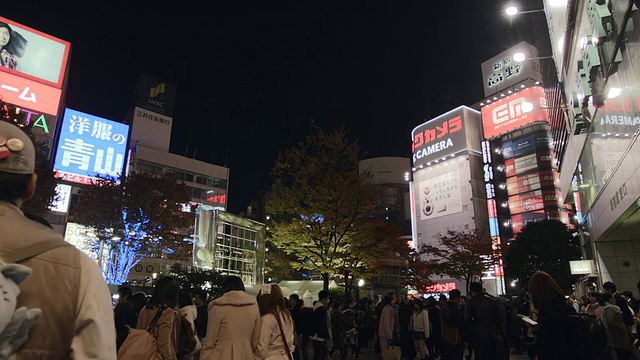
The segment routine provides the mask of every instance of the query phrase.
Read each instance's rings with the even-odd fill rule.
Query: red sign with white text
[[[0,98],[4,101],[22,107],[31,109],[48,114],[57,114],[61,97],[61,90],[50,86],[44,85],[38,82],[13,75],[8,73],[0,72]]]
[[[426,287],[425,293],[446,293],[452,290],[456,289],[456,283],[452,282],[447,282],[449,283],[437,283]]]
[[[499,100],[489,105],[484,106],[481,110],[483,127],[484,138],[489,139],[508,132],[512,130],[532,122],[544,120],[548,122],[548,114],[546,109],[541,109],[546,107],[546,100],[543,88],[536,86],[527,88]],[[522,103],[529,103],[533,106],[533,110],[529,112],[522,111]]]

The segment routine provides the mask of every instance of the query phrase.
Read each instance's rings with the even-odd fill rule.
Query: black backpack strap
[[[161,307],[157,312],[152,320],[146,330],[147,332],[151,333],[157,322],[167,307]]]
[[[19,263],[25,261],[41,254],[59,247],[68,246],[72,245],[60,238],[54,238],[43,241],[35,243],[13,251],[9,253],[3,254],[4,261],[7,263]]]

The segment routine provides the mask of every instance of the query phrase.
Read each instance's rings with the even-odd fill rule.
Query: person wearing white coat
[[[414,300],[414,311],[412,315],[409,330],[412,332],[416,351],[416,360],[425,360],[427,355],[426,340],[430,336],[430,332],[428,312],[424,303],[419,299]]]

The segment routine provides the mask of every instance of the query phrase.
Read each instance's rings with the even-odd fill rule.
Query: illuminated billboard
[[[64,113],[54,164],[54,171],[64,180],[85,184],[91,184],[91,180],[99,175],[106,176],[118,176],[122,173],[126,155],[129,126],[124,124],[67,108]]]
[[[526,80],[542,80],[541,69],[540,63],[535,60],[530,60],[519,62],[514,60],[513,55],[517,53],[524,53],[528,58],[537,57],[537,49],[524,41],[482,63],[481,66],[485,97],[507,89]]]
[[[535,121],[548,121],[548,113],[546,109],[546,100],[543,88],[536,86],[523,89],[511,95],[485,106],[481,108],[484,139],[489,139],[505,133]],[[521,106],[525,103],[530,103],[533,107],[533,111],[525,112]]]
[[[459,171],[453,171],[442,175],[431,177],[419,183],[418,187],[420,202],[420,220],[432,219],[462,211],[462,192]]]
[[[0,98],[5,102],[13,104],[22,107],[28,108],[40,112],[53,115],[57,114],[61,96],[61,90],[53,87],[44,85],[38,82],[7,73],[0,72]]]
[[[461,106],[422,124],[413,129],[412,134],[412,142],[413,164],[414,167],[429,165],[433,162],[443,160],[447,156],[452,155],[471,146],[476,146],[479,150],[479,136],[477,145],[468,142],[467,135],[467,127],[473,126],[474,117],[478,112],[467,107]]]
[[[7,19],[0,16],[0,71],[19,76],[61,89],[63,82],[69,55],[70,43]],[[5,74],[0,76],[4,80]],[[39,109],[45,112],[50,112]]]
[[[169,149],[173,119],[169,117],[135,106],[134,111],[132,124],[131,137],[132,147],[136,144],[169,153]]]
[[[56,116],[44,113],[31,109],[5,102],[2,111],[5,115],[5,117],[0,119],[1,120],[13,123],[18,126],[29,130],[29,131],[34,137],[36,147],[50,148],[53,138],[56,121]]]
[[[176,89],[174,85],[168,83],[144,74],[141,74],[138,81],[136,96],[136,106],[140,107],[165,116],[172,117],[174,112]]]

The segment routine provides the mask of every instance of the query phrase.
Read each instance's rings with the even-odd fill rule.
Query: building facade
[[[640,211],[640,142],[637,137],[640,126],[640,19],[637,0],[607,1],[586,0],[569,2],[565,8],[557,8],[545,1],[545,10],[552,44],[563,44],[554,48],[553,56],[568,108],[566,127],[570,130],[560,168],[560,181],[564,194],[575,193],[564,201],[580,207],[579,230],[585,259],[593,260],[596,286],[608,281],[615,282],[620,290],[634,290],[640,275]]]
[[[371,182],[383,189],[383,195],[381,200],[376,206],[381,213],[381,218],[398,226],[403,229],[403,237],[412,247],[413,243],[411,236],[411,212],[409,187],[411,170],[411,162],[410,158],[394,157],[378,157],[362,160],[359,164],[359,170],[360,174],[367,172],[371,175]],[[384,267],[383,274],[377,276],[372,279],[371,286],[376,294],[383,295],[389,292],[399,292],[406,287],[404,282],[408,265],[405,260],[390,258],[382,264]]]
[[[411,193],[412,236],[415,246],[419,247],[425,244],[439,246],[437,236],[446,234],[448,230],[465,231],[488,228],[488,217],[485,187],[483,180],[483,165],[481,149],[481,113],[464,105],[417,126],[412,132],[412,145],[413,159]],[[433,278],[435,285],[429,289],[435,293],[445,292],[454,288],[466,289],[466,284],[459,280],[443,277]],[[491,271],[483,277],[487,291],[496,295],[497,290],[495,274]]]

